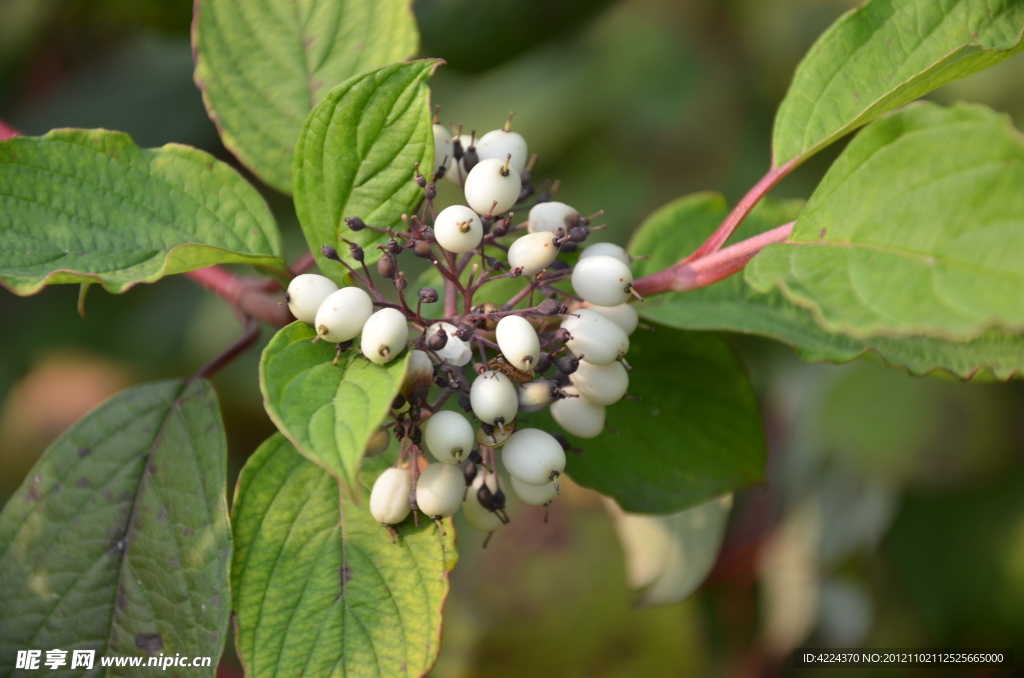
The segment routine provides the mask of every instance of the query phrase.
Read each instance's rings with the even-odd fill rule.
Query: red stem
[[[687,263],[701,258],[720,250],[735,230],[754,207],[770,190],[796,166],[798,162],[794,159],[776,168],[771,169],[738,203],[718,228],[701,247],[680,263]]]
[[[252,282],[234,275],[217,265],[182,274],[235,306],[243,315],[276,327],[283,327],[294,320],[287,306],[283,302],[280,294],[268,292],[261,288],[263,281],[258,278]]]
[[[0,118],[0,141],[5,141],[16,136],[21,136],[22,134],[19,130],[9,125]]]
[[[666,269],[634,281],[633,287],[642,297],[670,291],[682,292],[705,287],[728,277],[743,269],[752,257],[768,245],[786,241],[796,222],[792,222],[693,261],[692,257]]]

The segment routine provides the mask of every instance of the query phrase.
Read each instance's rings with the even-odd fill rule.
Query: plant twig
[[[728,277],[743,269],[752,257],[768,245],[786,241],[796,222],[791,222],[691,262],[684,261],[666,269],[634,281],[633,288],[644,297],[651,295],[670,291],[681,292],[705,287]]]
[[[6,123],[4,120],[0,119],[0,141],[5,141],[11,138],[23,135],[20,131]]]
[[[278,328],[283,327],[294,320],[287,306],[283,303],[280,295],[261,289],[262,280],[258,279],[252,282],[234,275],[219,266],[213,266],[188,272],[182,274],[235,306],[244,315]]]
[[[692,254],[680,263],[687,263],[701,258],[720,250],[743,220],[762,198],[797,165],[798,160],[794,159],[777,168],[772,169],[741,199],[714,233]]]
[[[193,379],[209,379],[253,345],[259,337],[260,331],[259,323],[254,318],[245,317],[245,329],[242,335],[234,342],[200,369],[193,375]]]

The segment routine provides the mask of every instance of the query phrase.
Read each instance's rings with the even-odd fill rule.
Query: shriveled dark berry
[[[399,242],[396,238],[390,238],[386,245],[386,250],[394,255],[398,255],[402,252],[403,248]]]
[[[360,262],[364,261],[365,256],[363,248],[357,244],[353,242],[345,241],[349,244],[350,253],[352,257],[355,261]]]
[[[558,301],[553,299],[548,299],[541,303],[537,308],[537,312],[544,315],[561,315],[565,314],[569,311],[566,306]]]
[[[412,442],[417,445],[420,445],[422,441],[422,431],[418,426],[414,426],[409,437]]]
[[[325,258],[336,261],[340,261],[340,258],[337,252],[336,248],[326,244],[322,246],[322,253]]]
[[[478,469],[476,463],[470,460],[468,460],[462,464],[462,469],[465,479],[465,483],[467,487],[471,485],[477,474]]]
[[[438,293],[434,288],[428,287],[423,287],[418,292],[418,299],[423,303],[434,303],[438,301],[439,297]]]
[[[462,324],[455,333],[455,336],[463,341],[468,342],[471,340],[475,333],[475,329],[472,325]]]
[[[572,339],[572,335],[567,329],[563,328],[559,328],[554,335],[554,341],[560,344],[564,344]]]
[[[349,229],[356,231],[360,231],[366,228],[366,225],[361,218],[357,216],[347,217],[344,220]]]
[[[479,157],[477,152],[475,146],[469,146],[463,153],[462,163],[467,175],[479,162]]]
[[[568,230],[568,236],[570,240],[575,243],[579,243],[585,241],[589,234],[590,229],[584,226],[574,226]]]
[[[559,247],[559,252],[566,254],[575,252],[579,249],[575,242],[568,241],[570,242],[563,242]]]
[[[460,393],[458,400],[458,404],[465,412],[470,413],[472,412],[472,408],[469,396],[467,393]]]
[[[414,254],[418,257],[426,259],[432,259],[433,255],[432,249],[428,243],[422,240],[416,240],[412,246]]]
[[[427,340],[427,346],[434,351],[440,351],[446,346],[448,339],[447,333],[443,327],[439,327],[436,332]]]
[[[553,366],[553,362],[548,354],[542,352],[534,368],[534,373],[542,374],[548,371]]]
[[[571,375],[578,370],[580,359],[572,355],[566,355],[559,359],[555,363],[557,368],[562,374]]]
[[[406,399],[403,395],[399,394],[394,399],[391,406],[392,410],[398,410],[405,406],[406,402]]]
[[[555,259],[549,267],[548,266],[549,270],[555,272],[568,270],[572,266],[567,262],[560,259]]]
[[[397,264],[394,258],[391,254],[386,254],[377,262],[377,268],[378,272],[383,278],[392,279],[395,277],[397,269]]]

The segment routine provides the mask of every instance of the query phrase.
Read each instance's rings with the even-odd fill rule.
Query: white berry
[[[366,444],[364,452],[364,456],[369,457],[374,457],[379,455],[386,451],[390,444],[391,437],[387,429],[383,428],[377,428],[371,435]]]
[[[412,350],[410,354],[407,368],[400,391],[401,394],[407,397],[411,395],[423,398],[428,392],[433,376],[433,364],[427,354],[420,350]]]
[[[625,303],[630,298],[633,279],[630,267],[614,257],[603,255],[598,255],[579,260],[572,273],[572,286],[577,295],[591,303],[606,306],[615,306]]]
[[[443,348],[434,352],[440,360],[455,366],[464,366],[472,359],[472,350],[470,344],[455,336],[457,329],[454,325],[444,322],[438,322],[430,326],[425,333],[428,340],[437,333],[438,329],[444,329],[447,336],[447,342]]]
[[[471,208],[461,205],[453,205],[444,209],[438,214],[433,227],[435,238],[439,245],[450,252],[457,253],[464,253],[475,249],[480,243],[483,237],[483,227],[478,215]]]
[[[452,136],[448,128],[443,125],[435,122],[433,126],[434,146],[435,150],[433,171],[436,171],[443,165],[447,171],[451,166],[453,158]]]
[[[541,411],[550,406],[554,399],[552,392],[556,386],[555,382],[545,379],[539,379],[520,384],[517,388],[519,403],[518,411],[522,413],[533,413]]]
[[[639,324],[639,316],[635,307],[630,304],[627,303],[614,306],[591,305],[588,308],[601,314],[613,321],[629,336],[635,331]]]
[[[587,309],[580,309],[572,312],[560,325],[569,331],[573,337],[565,344],[573,354],[597,365],[607,365],[624,356],[629,349],[629,338],[619,326],[598,312]]]
[[[496,327],[496,340],[502,354],[509,363],[521,371],[531,374],[539,358],[540,352],[540,342],[536,330],[525,318],[515,315],[509,315],[500,319]]]
[[[566,204],[559,202],[542,202],[531,208],[528,221],[528,229],[529,233],[546,232],[556,233],[562,236],[566,235],[571,227],[575,226],[580,216],[577,210]]]
[[[611,405],[620,400],[626,393],[629,384],[628,371],[620,362],[613,362],[608,365],[595,365],[585,360],[581,360],[577,369],[570,377],[572,384],[582,397],[594,404],[604,406]]]
[[[289,309],[295,318],[310,325],[314,324],[317,311],[322,303],[329,295],[338,290],[338,285],[326,277],[315,274],[301,274],[292,279],[288,286],[287,293],[287,301]]]
[[[619,260],[628,266],[632,263],[632,259],[625,249],[612,243],[595,243],[583,249],[579,258],[580,261],[593,256],[610,256]]]
[[[473,167],[466,179],[464,188],[467,205],[480,214],[501,214],[513,206],[519,197],[522,185],[519,173],[512,165],[506,166],[505,160],[487,159],[479,162]]]
[[[470,401],[473,412],[483,423],[497,426],[511,423],[516,417],[518,410],[518,397],[514,386],[509,378],[500,372],[492,371],[485,371],[476,378],[471,386]]]
[[[453,411],[443,410],[436,413],[428,419],[423,428],[424,440],[428,449],[438,461],[447,464],[456,464],[471,452],[474,446],[475,436],[472,424],[462,415]]]
[[[481,505],[478,498],[478,490],[486,483],[492,494],[498,491],[497,476],[493,474],[489,474],[482,468],[467,491],[462,507],[463,513],[470,525],[477,530],[488,533],[495,531],[502,525],[501,519],[493,512]]]
[[[330,342],[338,343],[350,340],[362,332],[365,324],[373,313],[373,304],[368,294],[358,287],[345,287],[328,295],[318,309],[314,321],[314,325],[320,337]]]
[[[510,475],[529,485],[545,485],[556,479],[564,470],[566,462],[565,453],[560,443],[548,433],[539,429],[519,429],[506,441],[501,454],[503,464]]]
[[[411,512],[409,501],[413,485],[412,473],[407,469],[389,468],[380,475],[375,482],[370,494],[370,512],[374,519],[385,525],[394,525],[402,522]]]
[[[484,134],[475,145],[480,160],[496,159],[504,163],[508,155],[511,154],[510,165],[520,173],[524,170],[528,159],[527,144],[524,138],[516,132],[497,129]]]
[[[508,254],[508,262],[511,269],[521,268],[523,276],[534,276],[550,266],[554,261],[559,252],[555,235],[548,232],[529,233],[518,239],[511,244]]]
[[[551,413],[556,422],[569,433],[581,438],[595,438],[603,431],[605,423],[605,407],[592,403],[584,397],[570,397],[558,400],[551,405]],[[579,392],[574,386],[562,388],[566,394],[579,396]]]
[[[455,514],[461,506],[466,491],[465,480],[462,470],[454,465],[439,463],[435,463],[427,466],[420,474],[416,486],[416,502],[419,509],[432,518],[442,518],[449,517]]]
[[[558,496],[559,492],[557,484],[553,481],[543,485],[531,485],[523,482],[514,476],[511,476],[511,484],[514,494],[522,501],[527,504],[537,506],[541,506],[549,504]]]
[[[383,308],[372,314],[366,322],[362,332],[361,349],[365,357],[372,362],[382,365],[397,357],[405,347],[408,337],[408,326],[406,317],[399,310],[392,308]]]

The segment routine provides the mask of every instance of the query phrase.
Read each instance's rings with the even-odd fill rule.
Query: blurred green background
[[[963,384],[938,377],[915,379],[866,361],[840,366],[801,363],[788,348],[758,338],[729,336],[746,361],[761,399],[772,451],[768,485],[739,494],[721,556],[709,581],[686,603],[656,609],[634,610],[615,534],[594,493],[570,486],[544,526],[541,509],[526,509],[482,551],[482,537],[466,529],[460,534],[461,562],[454,576],[436,678],[527,676],[718,676],[831,675],[785,665],[793,645],[955,648],[1016,646],[1018,667],[1024,660],[1024,391],[1020,384]],[[425,55],[448,59],[431,84],[443,118],[483,132],[501,125],[509,110],[540,160],[536,175],[562,181],[558,197],[586,213],[605,209],[609,240],[623,242],[648,212],[678,195],[717,189],[734,201],[767,169],[772,116],[797,62],[819,33],[854,3],[847,0],[416,0]],[[169,279],[116,296],[92,291],[79,319],[76,287],[53,287],[24,300],[0,292],[0,499],[7,499],[51,440],[97,403],[130,384],[193,372],[242,331],[229,306],[182,279]],[[30,135],[58,127],[101,127],[126,131],[143,147],[178,141],[203,148],[230,162],[193,86],[189,40],[191,0],[0,0],[0,117]],[[256,349],[215,378],[229,432],[232,480],[248,455],[272,430],[258,393]],[[1024,128],[1024,54],[933,94],[936,101],[974,100],[1007,112]],[[780,197],[807,197],[839,149],[832,149],[798,170],[774,192]],[[281,224],[291,259],[305,248],[288,198],[262,188]],[[857,675],[926,676],[935,672],[904,667]],[[240,676],[234,656],[227,656],[221,675]],[[1002,675],[980,669],[947,675]]]

